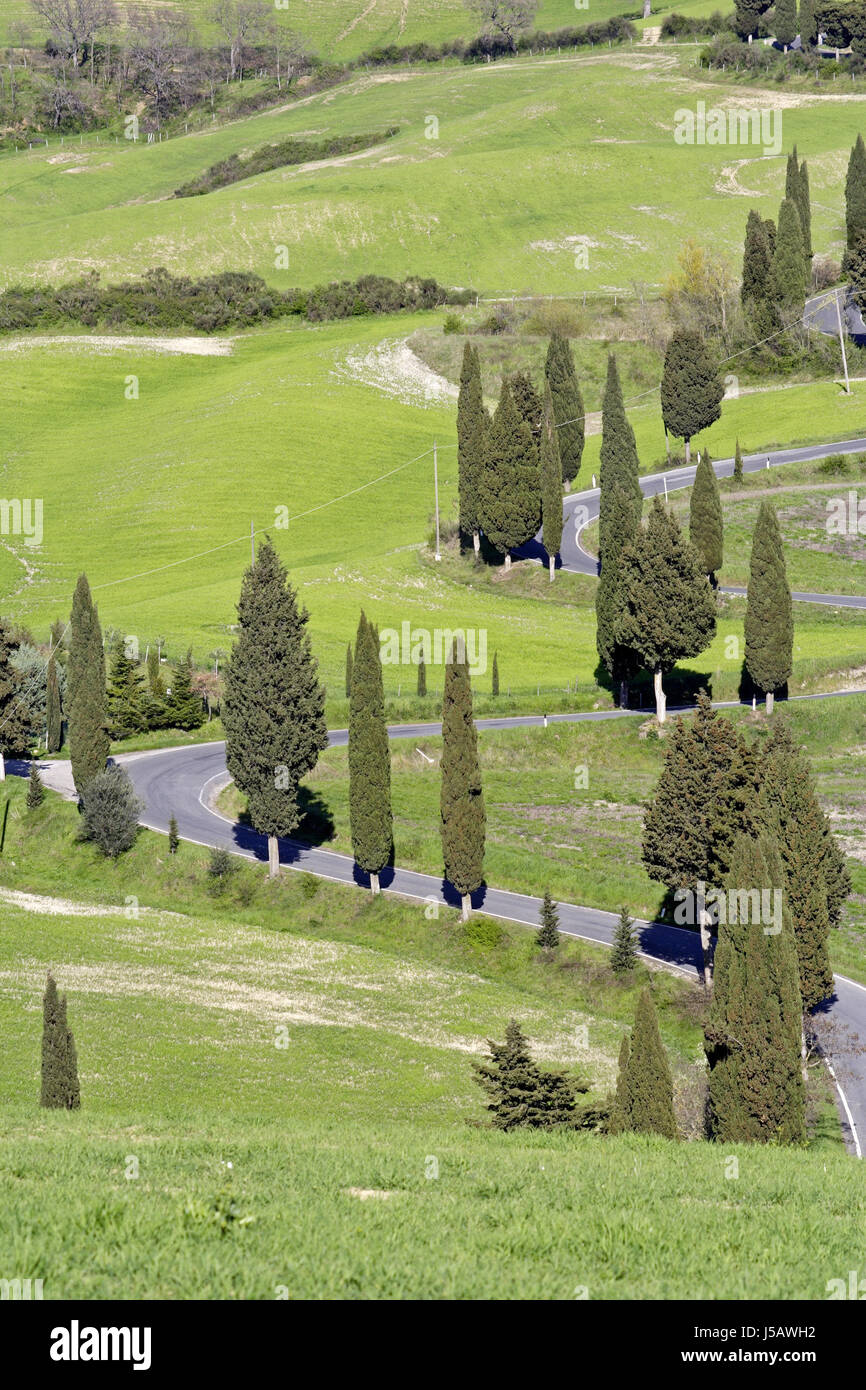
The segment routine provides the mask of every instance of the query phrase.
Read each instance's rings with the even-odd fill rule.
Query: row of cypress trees
[[[805,160],[799,162],[796,145],[787,160],[785,196],[780,206],[777,223],[763,218],[753,208],[748,214],[744,247],[741,287],[741,302],[751,321],[756,341],[760,343],[775,336],[801,312],[810,280],[813,251],[811,232],[811,206],[808,167]]]
[[[459,521],[462,534],[472,537],[476,554],[480,554],[482,533],[505,558],[506,569],[510,567],[512,550],[533,539],[541,522],[552,581],[562,536],[562,487],[569,487],[578,475],[585,439],[584,407],[569,341],[556,333],[550,341],[546,358],[544,393],[540,398],[527,374],[519,373],[502,381],[499,400],[492,418],[484,405],[479,352],[467,340],[464,349],[457,410]]]

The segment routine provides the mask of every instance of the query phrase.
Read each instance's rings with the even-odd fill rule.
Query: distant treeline
[[[734,32],[734,12],[724,16],[720,11],[714,11],[710,16],[694,18],[674,12],[665,16],[661,28],[661,38],[666,39],[673,39],[710,36],[723,33],[727,30]]]
[[[424,42],[379,46],[362,54],[346,66],[356,68],[368,66],[391,66],[399,63],[426,62],[434,63],[449,58],[456,58],[469,63],[482,59],[503,57],[518,52],[581,47],[597,44],[628,41],[636,37],[635,27],[624,16],[615,16],[610,19],[581,26],[570,26],[551,31],[538,30],[516,35],[513,42],[501,35],[482,35],[471,40],[457,38],[437,45]]]
[[[338,136],[318,141],[289,138],[281,142],[267,145],[243,157],[233,154],[226,159],[210,166],[205,172],[176,189],[174,197],[187,197],[205,194],[269,170],[352,153],[380,144],[397,134],[400,127],[390,127],[383,131],[362,134]]]
[[[13,287],[0,294],[0,332],[52,327],[69,323],[90,327],[164,329],[192,328],[204,333],[251,325],[287,316],[302,316],[315,321],[434,308],[446,304],[466,304],[475,298],[474,290],[449,291],[431,278],[411,277],[401,281],[370,275],[351,281],[336,282],[307,291],[299,289],[278,290],[267,285],[261,277],[245,272],[227,272],[198,279],[171,276],[163,267],[149,270],[142,279],[113,285],[102,284],[97,273],[60,287]]]

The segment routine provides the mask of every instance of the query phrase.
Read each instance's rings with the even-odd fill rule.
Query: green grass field
[[[861,1168],[844,1155],[820,1068],[811,1073],[812,1148],[795,1152],[561,1134],[500,1136],[477,1126],[484,1112],[469,1062],[514,1013],[523,1020],[542,1061],[583,1075],[602,1096],[612,1081],[621,1032],[631,1021],[636,988],[615,984],[603,951],[578,942],[564,946],[559,961],[540,960],[530,931],[484,918],[463,926],[451,910],[428,922],[421,908],[289,874],[276,885],[245,864],[217,899],[205,889],[205,851],[189,845],[168,861],[163,839],[146,831],[121,867],[99,860],[89,846],[74,845],[75,809],[52,796],[36,814],[23,811],[24,784],[12,782],[13,809],[4,852],[0,1013],[6,1062],[0,1082],[4,1119],[0,1164],[6,1201],[0,1260],[9,1277],[44,1278],[46,1298],[557,1297],[623,1298],[826,1297],[826,1283],[854,1266],[866,1194]],[[49,966],[68,993],[82,1082],[81,1112],[41,1113],[37,1105],[42,984]],[[693,987],[660,971],[653,981],[685,1131],[693,1129],[701,1108],[700,1000]],[[78,904],[8,894],[55,893],[62,861],[64,889]]]

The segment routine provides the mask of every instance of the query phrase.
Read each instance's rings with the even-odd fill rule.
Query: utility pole
[[[437,444],[434,440],[433,456],[434,454],[434,484],[435,506],[435,518],[436,538],[435,559],[437,562],[441,561],[440,542],[439,507],[438,486],[438,461]]]
[[[842,357],[843,368],[845,376],[845,390],[846,394],[850,395],[850,385],[847,362],[839,299],[840,291],[836,291],[834,296],[841,353]]]

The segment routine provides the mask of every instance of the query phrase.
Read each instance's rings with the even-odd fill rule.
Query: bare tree
[[[152,98],[158,129],[163,119],[184,97],[184,77],[191,40],[191,29],[185,16],[178,10],[151,10],[140,7],[131,16],[132,43],[131,48],[131,60],[135,70],[135,84]]]
[[[508,41],[512,51],[516,51],[517,36],[531,28],[539,6],[539,0],[465,0],[468,9],[479,16],[482,26],[482,33],[489,35],[499,35]]]
[[[212,10],[212,18],[225,36],[229,51],[229,78],[234,81],[240,67],[241,77],[244,44],[263,35],[267,21],[271,15],[271,7],[266,0],[216,0]]]
[[[284,26],[275,15],[271,15],[264,24],[262,35],[273,49],[275,58],[277,87],[282,90],[283,78],[287,86],[306,55],[305,47],[300,37]],[[281,62],[285,56],[285,65]]]
[[[89,46],[91,53],[91,79],[93,72],[93,46],[96,34],[104,25],[116,21],[117,15],[113,0],[31,0],[32,8],[48,25],[58,47],[72,59],[73,67],[77,68],[85,51]]]

